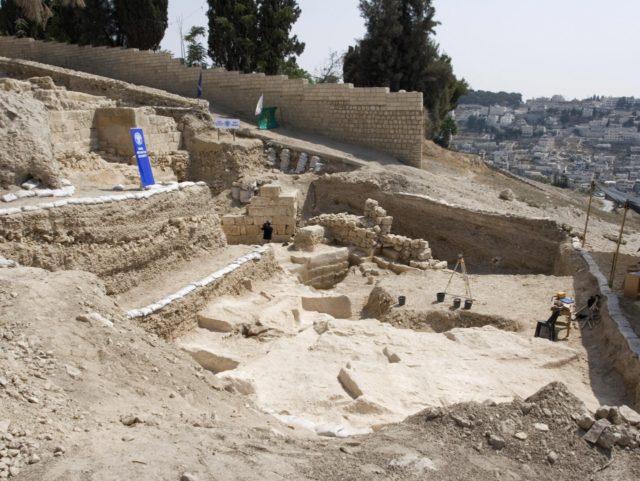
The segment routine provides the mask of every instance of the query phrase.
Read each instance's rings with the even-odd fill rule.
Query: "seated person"
[[[550,308],[552,312],[551,316],[547,322],[555,322],[560,315],[568,316],[572,319],[574,318],[575,302],[572,298],[568,297],[565,291],[559,291],[552,297]]]

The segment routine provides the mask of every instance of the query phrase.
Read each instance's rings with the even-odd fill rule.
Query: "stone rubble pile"
[[[342,245],[354,246],[365,252],[368,256],[381,255],[395,262],[403,263],[419,269],[442,268],[442,262],[433,259],[431,250],[427,241],[422,239],[412,239],[404,236],[391,234],[393,219],[374,199],[368,199],[365,203],[363,217],[349,214],[323,214],[308,221],[313,226],[320,226],[326,229],[325,235]],[[296,242],[296,246],[300,245],[300,250],[308,250],[308,240],[306,237]]]
[[[602,406],[596,410],[595,415],[591,416],[589,413],[585,413],[573,416],[576,423],[582,430],[586,431],[583,436],[583,439],[591,444],[596,444],[601,447],[606,449],[610,449],[617,445],[622,448],[637,449],[640,445],[640,414],[625,405],[618,407]]]
[[[15,428],[11,428],[11,422],[7,420],[0,420],[0,479],[12,478],[18,476],[22,470],[27,465],[35,464],[41,461],[38,451],[40,447],[39,443],[27,435],[25,431]]]
[[[233,182],[231,192],[232,198],[244,204],[248,204],[255,195],[257,191],[258,187],[258,182],[254,179],[246,179]]]
[[[8,193],[0,196],[0,200],[6,203],[13,202],[25,198],[36,197],[40,198],[51,197],[69,197],[74,195],[75,191],[75,187],[66,179],[62,179],[61,182],[63,187],[56,189],[39,188],[40,186],[37,181],[30,180],[22,184],[22,190]]]
[[[53,444],[64,437],[64,431],[54,425],[54,417],[47,417],[47,413],[59,413],[71,405],[64,390],[51,381],[62,374],[71,376],[70,371],[82,375],[81,371],[73,366],[61,364],[55,357],[53,352],[44,350],[41,340],[35,336],[24,336],[17,325],[6,323],[0,330],[1,360],[9,360],[0,372],[0,406],[9,400],[22,405],[20,409],[21,418],[36,421],[41,428],[35,432],[19,427],[16,418],[12,418],[4,412],[0,412],[0,479],[17,477],[28,465],[39,463],[43,457],[57,457],[64,454],[65,448],[58,444]]]

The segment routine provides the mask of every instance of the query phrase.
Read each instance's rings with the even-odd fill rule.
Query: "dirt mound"
[[[192,472],[199,479],[275,479],[252,473],[277,472],[280,479],[295,468],[288,456],[303,457],[303,447],[295,441],[303,436],[251,408],[249,402],[222,391],[216,379],[193,362],[189,356],[124,319],[115,303],[106,296],[104,286],[94,275],[75,271],[52,273],[38,269],[17,267],[0,271],[0,476],[30,481],[76,480],[157,479],[178,480],[184,472]]]
[[[422,167],[424,170],[436,172],[443,169],[448,170],[459,171],[464,173],[477,172],[487,172],[489,169],[479,156],[471,155],[457,152],[443,148],[431,141],[425,140],[423,144],[423,162]]]
[[[17,88],[8,81],[0,83],[0,186],[6,187],[24,182],[32,177],[53,188],[61,187],[57,164],[54,159],[50,138],[50,130],[48,113],[43,104],[37,100],[28,92],[17,92],[12,88]]]
[[[640,474],[640,457],[637,450],[622,450],[612,454],[592,447],[576,434],[575,418],[584,412],[584,405],[560,383],[552,383],[527,399],[504,404],[484,403],[470,403],[458,404],[445,408],[431,408],[408,418],[404,423],[385,427],[373,435],[365,436],[350,444],[345,443],[335,453],[330,453],[319,462],[314,462],[314,474],[323,473],[318,479],[387,479],[405,480],[436,479],[443,481],[468,480],[482,481],[499,479],[516,480],[582,481],[588,479],[605,481],[637,479]]]

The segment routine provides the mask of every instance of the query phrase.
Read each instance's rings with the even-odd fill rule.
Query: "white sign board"
[[[214,124],[216,129],[240,129],[240,119],[236,119],[216,118]]]

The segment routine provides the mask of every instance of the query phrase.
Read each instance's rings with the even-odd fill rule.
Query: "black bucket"
[[[454,298],[453,301],[453,307],[457,309],[458,308],[460,308],[461,303],[461,299],[459,298]]]
[[[466,299],[464,305],[464,309],[467,310],[471,309],[471,308],[473,304],[473,300],[469,299]]]
[[[399,296],[398,301],[398,305],[400,306],[404,306],[406,302],[406,297],[404,296]]]
[[[444,302],[445,298],[445,293],[443,292],[439,292],[436,294],[437,302]]]

